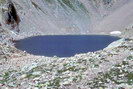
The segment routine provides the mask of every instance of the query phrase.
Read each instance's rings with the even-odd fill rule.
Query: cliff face
[[[85,0],[12,0],[16,8],[21,20],[19,28],[21,29],[20,34],[21,36],[25,36],[40,34],[88,34],[91,30],[92,29],[94,24],[98,24],[96,23],[101,20],[113,11],[118,8],[124,4],[130,0],[127,0]],[[120,3],[120,5],[118,5],[116,4]]]

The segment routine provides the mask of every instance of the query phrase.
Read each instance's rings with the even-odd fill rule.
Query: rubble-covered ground
[[[77,0],[81,2],[72,2],[75,0],[63,0],[70,2],[61,2],[62,0],[56,0],[53,2],[50,0],[35,0],[13,0],[17,9],[19,15],[21,19],[20,26],[21,30],[19,34],[15,34],[9,30],[0,28],[0,89],[133,89],[133,26],[124,30],[123,30],[127,24],[131,24],[132,20],[131,15],[132,17],[132,6],[133,2],[130,0],[110,0],[113,2],[108,5],[108,1],[107,3],[107,7],[100,2],[105,0],[89,0]],[[77,33],[79,34],[84,32],[88,34],[88,26],[90,23],[90,18],[98,21],[102,18],[107,16],[110,14],[112,15],[102,20],[101,24],[96,28],[98,28],[97,33],[100,34],[99,32],[107,32],[102,34],[108,34],[112,31],[118,30],[118,32],[122,34],[118,36],[122,38],[121,39],[112,43],[107,47],[105,49],[94,52],[90,52],[83,54],[78,54],[73,57],[60,58],[56,57],[52,57],[38,56],[32,55],[17,49],[14,45],[14,40],[11,38],[17,39],[21,39],[30,36],[37,35],[57,34],[55,33],[62,34],[67,34],[71,33],[73,34]],[[85,15],[87,9],[91,13],[88,18],[88,11]],[[111,29],[114,27],[117,27],[118,24],[118,29]],[[94,23],[94,28],[97,21],[91,22]],[[121,7],[124,3],[125,5],[123,8]],[[99,27],[105,28],[100,30]],[[79,12],[75,12],[74,8]],[[118,12],[116,10],[119,6]],[[110,30],[108,32],[108,25]],[[87,23],[81,23],[85,21]],[[119,29],[119,27],[123,29]],[[114,14],[111,13],[114,12]]]
[[[73,57],[64,58],[52,57],[37,56],[25,53],[15,48],[13,44],[9,33],[4,30],[0,32],[1,36],[0,41],[0,88],[3,89],[96,89],[100,88],[101,89],[105,88],[110,89],[132,89],[133,87],[133,43],[132,28],[128,28],[122,32],[122,35],[120,35],[121,39],[112,43],[106,48],[102,50],[94,52],[89,52],[85,54],[78,54]]]

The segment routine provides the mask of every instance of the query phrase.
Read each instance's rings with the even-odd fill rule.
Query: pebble
[[[31,74],[35,75],[39,75],[43,72],[39,71],[35,71],[37,72],[34,72]]]

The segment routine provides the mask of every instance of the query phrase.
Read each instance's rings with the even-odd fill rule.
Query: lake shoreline
[[[34,88],[37,86],[30,86],[29,83],[32,83],[33,79],[39,78],[37,77],[31,77],[35,75],[27,76],[32,72],[29,72],[33,69],[32,73],[35,74],[37,73],[38,76],[43,76],[40,73],[46,74],[45,75],[50,77],[50,75],[46,73],[42,73],[44,69],[41,70],[40,67],[43,68],[51,68],[50,74],[51,72],[53,77],[53,79],[50,80],[54,82],[54,79],[56,79],[56,77],[58,77],[53,75],[55,72],[53,71],[57,71],[60,73],[66,73],[66,70],[64,70],[64,68],[68,68],[69,69],[66,65],[63,69],[62,66],[67,64],[70,65],[71,65],[72,62],[74,66],[71,67],[75,69],[73,69],[67,70],[68,72],[68,74],[63,75],[59,76],[66,77],[65,76],[69,77],[67,81],[65,77],[64,80],[66,82],[60,82],[61,85],[62,83],[64,84],[59,86],[62,87],[65,85],[67,87],[73,87],[73,85],[74,84],[76,83],[75,89],[76,87],[80,87],[83,85],[79,83],[87,83],[88,79],[90,80],[88,81],[93,81],[93,83],[88,86],[89,85],[83,86],[88,88],[95,84],[94,80],[98,75],[99,77],[99,72],[106,73],[108,73],[111,68],[117,64],[119,64],[125,60],[129,60],[126,58],[132,57],[133,47],[132,49],[133,40],[132,35],[129,35],[133,32],[132,31],[131,29],[123,31],[120,37],[123,38],[118,41],[116,41],[112,43],[106,48],[102,50],[94,52],[90,52],[82,54],[79,54],[72,57],[63,57],[65,58],[53,57],[37,56],[29,54],[28,55],[25,51],[21,51],[15,48],[13,45],[11,47],[8,43],[0,46],[1,51],[3,51],[3,53],[0,57],[2,65],[0,65],[0,72],[4,74],[5,73],[7,73],[12,70],[15,70],[15,73],[22,74],[18,76],[15,77],[17,78],[14,82],[14,88],[16,86],[24,88],[28,88],[28,86]],[[10,88],[10,83],[6,82],[4,82],[4,85],[2,82],[2,86],[3,88],[7,87]],[[74,82],[71,78],[78,78],[77,77],[77,75],[79,79],[78,82]],[[24,85],[23,86],[22,82],[30,82]],[[20,84],[22,84],[22,85],[17,85],[17,81]],[[116,89],[117,84],[114,84],[116,85],[112,87],[115,87]],[[72,77],[71,73],[75,73]],[[12,74],[14,73],[13,71],[9,73]],[[46,65],[48,66],[43,67],[41,66]],[[80,79],[80,75],[82,78],[84,79]],[[54,85],[55,88],[58,85]],[[41,83],[42,81],[43,80],[39,80]],[[85,64],[83,63],[88,63],[90,64]],[[79,67],[80,67],[78,70],[76,69]],[[90,60],[90,59],[94,59],[95,60]],[[37,70],[33,70],[35,68]],[[9,80],[10,81],[12,78],[9,79]],[[46,78],[45,80],[48,82]],[[53,87],[52,85],[49,87]],[[131,86],[127,86],[125,87],[129,87]],[[81,70],[82,72],[82,73],[80,72]],[[95,62],[90,62],[93,61]],[[37,81],[38,81],[38,80],[34,80]],[[68,84],[73,84],[71,85]],[[95,71],[95,75],[94,73]]]

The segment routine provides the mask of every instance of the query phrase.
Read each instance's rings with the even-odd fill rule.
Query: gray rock
[[[122,44],[124,41],[124,39],[120,39],[120,40],[114,42],[109,45],[107,45],[109,46],[104,49],[112,49],[122,45]]]

